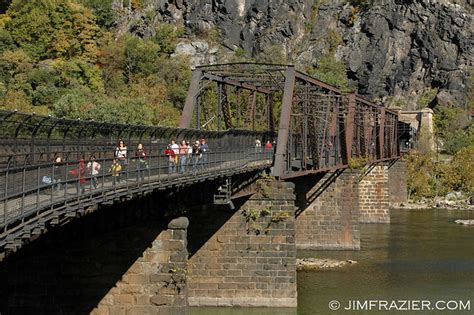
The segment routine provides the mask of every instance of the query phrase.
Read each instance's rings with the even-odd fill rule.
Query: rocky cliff
[[[286,57],[287,61],[305,69],[308,65],[317,66],[321,57],[331,54],[344,63],[350,84],[361,93],[375,99],[384,100],[409,108],[421,107],[438,102],[466,106],[468,100],[466,96],[471,84],[472,76],[474,37],[473,8],[474,0],[381,0],[377,1],[351,0],[328,1],[324,0],[142,0],[140,6],[134,6],[126,0],[114,0],[113,6],[119,17],[116,27],[117,33],[131,32],[144,37],[153,34],[155,24],[163,21],[183,26],[187,37],[177,46],[177,53],[192,54],[194,63],[219,62],[228,60],[236,53],[245,54],[248,58],[258,56],[270,47],[278,47]]]

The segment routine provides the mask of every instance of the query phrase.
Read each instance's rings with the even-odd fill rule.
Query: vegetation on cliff
[[[187,59],[182,57],[171,58],[177,40],[182,34],[182,30],[168,24],[158,24],[152,37],[144,39],[129,35],[116,38],[109,28],[113,18],[104,1],[86,0],[79,2],[64,0],[45,1],[39,0],[25,1],[17,0],[12,2],[5,14],[0,17],[0,107],[6,109],[16,109],[26,112],[33,112],[73,118],[92,119],[125,123],[175,125],[180,116],[179,111],[183,105],[190,76],[190,67]]]

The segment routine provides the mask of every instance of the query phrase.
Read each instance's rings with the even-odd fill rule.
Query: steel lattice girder
[[[204,80],[235,87],[237,96],[237,124],[240,128],[240,103],[242,90],[249,90],[251,98],[247,107],[250,126],[255,127],[255,94],[282,93],[281,110],[279,114],[279,125],[277,146],[273,174],[279,177],[285,177],[294,174],[317,172],[323,169],[335,169],[348,166],[350,160],[356,158],[365,158],[368,162],[397,158],[399,153],[397,143],[397,113],[375,104],[354,93],[345,94],[339,89],[297,70],[291,65],[247,63],[233,63],[201,66],[194,69],[191,85],[179,128],[189,128],[194,109],[200,110],[197,101],[201,85]],[[275,111],[273,99],[270,110],[267,106],[267,113]],[[218,101],[218,112],[222,111],[223,102]],[[218,126],[222,126],[219,115]],[[268,129],[271,123],[267,121]]]
[[[240,105],[240,90],[248,90],[251,94],[250,105],[247,106],[249,121],[255,126],[255,93],[268,95],[277,91],[283,93],[279,124],[277,147],[273,174],[279,177],[284,177],[295,171],[299,173],[346,167],[352,158],[363,158],[372,161],[398,157],[397,144],[387,142],[395,142],[397,114],[370,102],[356,94],[344,94],[341,90],[297,70],[292,65],[281,65],[246,63],[235,63],[196,67],[194,71],[190,89],[180,125],[181,128],[189,127],[202,80],[216,81],[220,85],[234,86],[239,92],[237,96]],[[219,101],[218,108],[220,113],[223,102]],[[299,166],[294,163],[298,160]]]

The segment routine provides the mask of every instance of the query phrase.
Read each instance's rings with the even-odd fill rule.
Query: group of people
[[[194,172],[201,168],[207,164],[207,155],[209,151],[209,147],[205,139],[197,140],[191,145],[190,142],[183,139],[178,146],[174,138],[168,145],[165,153],[168,157],[168,174],[178,173],[183,174],[188,170]]]
[[[128,149],[124,142],[125,141],[120,140],[115,150],[114,154],[114,158],[111,166],[108,171],[112,175],[114,185],[122,180],[123,175],[128,165]],[[136,180],[144,180],[145,176],[146,169],[148,169],[147,154],[143,145],[144,144],[139,143],[136,148],[134,156],[136,160]]]
[[[192,145],[184,140],[178,145],[175,140],[171,140],[164,152],[167,158],[169,173],[178,173],[183,174],[189,169],[196,170],[201,166],[207,163],[207,154],[209,147],[204,139],[194,141]],[[86,163],[84,156],[80,157],[77,167],[68,170],[68,175],[78,178],[77,185],[78,193],[83,193],[88,179],[93,188],[97,189],[99,176],[102,166],[97,160],[95,156],[91,155]],[[130,153],[124,141],[120,140],[115,148],[112,163],[107,171],[111,175],[113,185],[115,185],[123,180],[129,166]],[[136,168],[136,177],[137,181],[144,180],[146,172],[148,168],[148,156],[143,144],[139,143],[135,150],[132,158],[135,162]],[[61,190],[65,180],[64,160],[60,156],[55,156],[54,161],[54,172],[51,178],[42,179],[44,183],[49,184],[53,183],[53,189],[56,191]]]
[[[269,140],[268,139],[264,146],[265,149],[269,149],[273,148],[273,144],[275,143],[274,141],[272,145],[272,142]],[[255,147],[257,148],[261,148],[262,146],[261,142],[257,137],[255,140]]]
[[[68,175],[78,179],[77,184],[78,193],[83,193],[88,178],[95,190],[98,186],[98,178],[102,166],[97,160],[95,155],[91,155],[86,163],[84,156],[80,156],[77,167],[68,170]],[[112,163],[108,171],[112,177],[114,185],[122,180],[128,164],[128,149],[124,142],[121,139],[115,149]],[[64,166],[63,168],[64,162],[61,156],[55,156],[54,160],[53,175],[51,179],[49,176],[43,176],[43,183],[49,184],[53,183],[53,191],[59,191],[64,185],[66,177]],[[145,172],[148,167],[147,156],[144,147],[141,143],[138,144],[134,154],[136,163],[136,176],[137,180],[145,180]]]

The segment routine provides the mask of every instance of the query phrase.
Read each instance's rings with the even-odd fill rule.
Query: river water
[[[367,314],[474,314],[474,226],[462,226],[452,222],[457,219],[474,219],[474,212],[462,211],[439,210],[391,210],[391,224],[365,224],[361,226],[361,251],[298,251],[298,257],[311,257],[355,260],[359,263],[333,270],[298,273],[298,310],[272,309],[222,308],[191,308],[190,315],[212,314],[221,315],[267,315]],[[370,311],[360,309],[366,307],[362,303],[369,300],[386,301],[392,310],[388,312],[383,305],[375,304]],[[333,307],[341,306],[336,312],[328,307],[331,301]],[[353,301],[359,301],[358,310],[354,310]],[[429,307],[439,309],[430,312],[426,303],[430,303]],[[409,302],[415,310],[409,311]],[[350,306],[352,310],[344,310]]]

